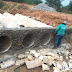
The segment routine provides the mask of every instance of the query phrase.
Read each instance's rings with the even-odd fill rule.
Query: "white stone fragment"
[[[29,55],[28,58],[28,60],[33,60],[35,58],[31,55]]]
[[[48,65],[52,65],[53,60],[54,62],[54,57],[48,56],[48,61],[49,59],[48,64]]]
[[[24,54],[19,54],[18,57],[20,59],[24,58]]]
[[[42,55],[38,58],[41,60],[45,59],[44,58],[44,56]]]
[[[26,62],[22,59],[23,60],[17,60],[15,64],[16,65],[20,66],[21,65],[25,63]]]
[[[1,68],[4,69],[9,67],[15,64],[15,61],[9,60],[5,62],[4,61],[1,65]]]
[[[72,55],[68,57],[71,59],[72,61]]]
[[[49,70],[49,66],[45,64],[42,64],[42,70],[44,71]]]
[[[53,67],[53,69],[54,71],[52,72],[61,72],[57,67]]]
[[[60,56],[60,60],[64,61],[63,60],[63,56]]]
[[[42,65],[43,63],[40,59],[36,59],[31,61],[26,61],[26,65],[28,69],[34,68]]]
[[[67,49],[66,54],[66,59],[68,59],[69,51]]]
[[[72,69],[72,62],[69,62],[69,68]]]
[[[35,51],[37,50],[32,50],[31,49],[30,54],[33,54],[35,57],[39,57],[41,55]]]
[[[62,69],[62,65],[61,64],[57,62],[57,69],[58,67],[61,71]]]
[[[64,61],[63,62],[62,67],[63,65],[62,69],[65,70],[69,70],[68,64]]]

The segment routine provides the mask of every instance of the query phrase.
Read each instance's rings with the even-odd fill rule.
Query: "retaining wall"
[[[54,32],[56,28],[21,28],[19,29],[0,29],[0,53],[7,53],[11,52],[9,53],[16,51],[18,51],[22,49],[26,50],[27,49],[36,48],[42,46],[40,47],[44,46],[42,47],[49,45],[50,43],[54,44],[55,39],[55,35]],[[66,33],[64,37],[62,42],[69,42],[71,33],[72,33],[72,28],[68,28],[67,30],[66,28]]]

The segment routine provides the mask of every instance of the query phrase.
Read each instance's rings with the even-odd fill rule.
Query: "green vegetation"
[[[9,9],[28,9],[28,7],[26,6],[23,5],[25,4],[19,5],[15,3],[11,5],[12,4],[8,4],[2,1],[8,1],[19,2],[31,4],[37,4],[42,3],[42,0],[0,0],[0,9],[6,10]],[[72,0],[70,0],[70,1],[69,5],[68,5],[64,7],[63,7],[61,3],[63,0],[46,0],[46,4],[51,7],[55,8],[58,12],[60,12],[72,14]]]
[[[54,8],[58,11],[60,11],[61,7],[62,9],[62,3],[61,5],[62,0],[46,0],[46,4],[49,4],[47,5]]]
[[[8,1],[17,2],[24,3],[33,4],[37,4],[42,3],[42,0],[2,0],[4,1]]]
[[[63,0],[46,0],[46,4],[48,4],[48,6],[55,8],[58,12],[62,12],[72,14],[72,0],[70,0],[70,1],[69,5],[68,5],[64,7],[63,7],[61,3]]]
[[[72,0],[71,0],[69,4],[69,5],[66,6],[61,8],[61,12],[68,13],[68,14],[72,14]]]
[[[0,1],[0,8],[1,8],[5,5],[3,1],[1,0]]]

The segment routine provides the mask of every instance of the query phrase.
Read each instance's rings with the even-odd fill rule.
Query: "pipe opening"
[[[44,36],[43,34],[40,40],[40,43],[43,45],[47,45],[45,44],[49,43],[50,39],[51,38],[49,33],[45,33]]]
[[[8,51],[12,44],[12,42],[10,38],[6,36],[1,36],[0,39],[0,53],[4,53],[4,52]]]
[[[28,36],[27,34],[23,40],[23,44],[25,47],[29,47],[33,45],[35,41],[34,36],[32,34],[28,34]]]

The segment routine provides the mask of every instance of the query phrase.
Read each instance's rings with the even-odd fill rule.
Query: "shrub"
[[[3,10],[7,10],[10,6],[11,5],[5,4],[2,8]]]
[[[4,6],[4,2],[1,0],[0,1],[0,9]]]

